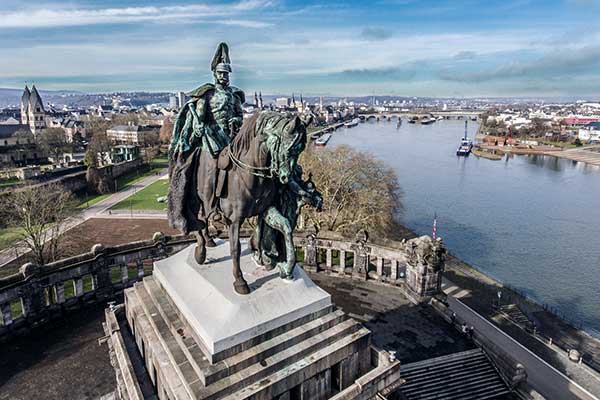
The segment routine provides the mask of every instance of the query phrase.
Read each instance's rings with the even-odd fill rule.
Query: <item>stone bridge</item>
[[[451,111],[388,111],[377,113],[370,113],[360,114],[360,117],[366,120],[373,118],[390,120],[395,118],[404,117],[411,118],[415,117],[419,118],[428,116],[439,117],[443,117],[446,119],[451,119],[478,118],[485,111],[481,110],[455,110]]]

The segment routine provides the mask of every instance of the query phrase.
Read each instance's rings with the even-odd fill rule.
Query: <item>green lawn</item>
[[[168,166],[168,158],[155,158],[151,163],[150,167],[142,167],[138,170],[134,170],[116,179],[117,187],[119,191],[127,189],[145,178],[160,171]],[[76,207],[79,209],[85,209],[109,197],[112,193],[107,194],[97,195],[90,195],[86,197],[79,198]],[[117,207],[114,209],[125,208],[129,208],[129,203],[126,207]],[[114,180],[110,185],[115,185]]]
[[[130,209],[139,210],[164,210],[166,207],[166,202],[160,203],[157,200],[158,197],[166,196],[168,189],[168,180],[161,179],[134,194],[113,206],[111,209],[118,210]]]
[[[20,236],[22,232],[22,229],[18,227],[11,227],[5,228],[0,229],[0,251],[10,246],[20,239]]]
[[[13,179],[8,179],[0,180],[0,188],[5,188],[17,186],[22,185],[26,182],[15,178],[11,178]]]
[[[112,194],[109,193],[107,194],[101,194],[89,195],[86,197],[81,198],[77,199],[77,203],[76,208],[80,209],[84,209],[94,205],[107,198]]]

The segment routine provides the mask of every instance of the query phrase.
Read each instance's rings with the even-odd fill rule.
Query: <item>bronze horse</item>
[[[238,294],[249,294],[250,290],[240,268],[240,227],[247,218],[257,216],[269,226],[283,235],[287,252],[293,248],[292,235],[293,225],[275,206],[277,197],[281,190],[285,190],[293,177],[298,157],[306,145],[306,123],[296,116],[271,112],[261,112],[245,121],[240,131],[220,155],[219,164],[227,172],[224,179],[224,171],[214,171],[214,163],[209,162],[211,155],[206,151],[201,152],[198,163],[197,176],[197,191],[204,208],[198,220],[208,227],[207,215],[214,215],[215,209],[228,226],[231,255],[233,264],[234,288]],[[201,264],[206,260],[206,246],[211,245],[206,229],[197,234],[196,261]],[[285,258],[286,268],[280,273],[283,278],[290,278],[295,262],[295,255],[292,250]],[[302,199],[306,205],[315,203],[311,200]],[[217,204],[210,205],[205,202],[215,199]],[[217,196],[211,195],[211,190],[219,190]]]

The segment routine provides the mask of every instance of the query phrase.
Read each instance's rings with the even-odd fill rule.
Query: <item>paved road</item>
[[[512,355],[516,359],[525,366],[528,376],[528,382],[533,388],[549,400],[568,400],[573,399],[600,400],[598,398],[573,381],[506,334],[497,327],[463,303],[453,295],[449,295],[448,300],[451,310],[455,312],[459,319],[474,327],[475,331],[481,334]],[[456,291],[459,298],[461,288],[447,286],[445,290],[451,292]]]
[[[106,217],[114,217],[108,213],[108,210],[116,204],[156,181],[166,174],[167,170],[165,168],[157,174],[154,174],[144,178],[126,189],[118,192],[95,204],[84,210],[76,216],[73,217],[68,220],[61,231],[61,233],[69,230],[91,218]],[[16,259],[18,256],[30,251],[23,243],[19,242],[14,245],[0,252],[0,268]],[[120,213],[119,216],[123,218],[128,218],[130,214]],[[148,214],[145,218],[151,218]]]

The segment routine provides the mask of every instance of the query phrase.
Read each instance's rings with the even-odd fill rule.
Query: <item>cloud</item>
[[[453,59],[458,60],[472,60],[476,58],[477,55],[478,54],[472,51],[460,51],[454,55]]]
[[[385,40],[392,37],[393,33],[391,31],[376,27],[367,27],[362,30],[360,37],[361,36],[363,39],[376,41]]]
[[[0,28],[32,28],[78,26],[102,24],[119,24],[141,22],[156,22],[174,20],[205,19],[240,14],[261,9],[270,5],[270,1],[252,0],[246,0],[231,4],[200,4],[177,6],[166,6],[162,7],[150,6],[111,8],[96,9],[59,7],[55,8],[44,8],[0,13]],[[250,27],[260,27],[267,26],[256,21],[236,20],[230,20],[228,24]],[[228,21],[221,21],[222,24]]]
[[[546,54],[536,59],[527,61],[519,60],[511,61],[490,69],[481,69],[462,72],[451,69],[447,69],[439,72],[438,76],[444,80],[460,82],[481,82],[500,79],[513,78],[522,78],[546,76],[571,76],[576,74],[577,72],[600,66],[600,46],[588,46],[574,49],[568,48],[562,48]]]

